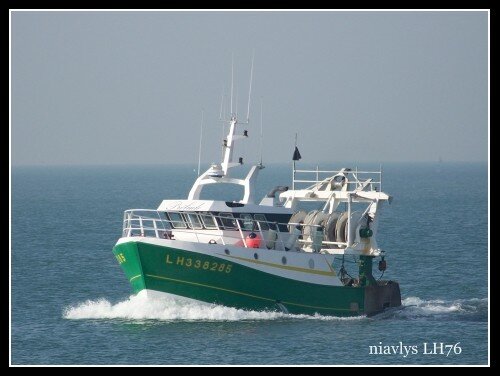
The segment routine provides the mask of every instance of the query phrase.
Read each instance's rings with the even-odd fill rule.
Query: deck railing
[[[293,175],[293,183],[294,189],[313,188],[322,184],[328,183],[335,175],[344,174],[348,180],[348,184],[352,184],[352,187],[347,190],[354,190],[361,187],[368,181],[371,190],[382,191],[382,167],[377,171],[366,171],[355,169],[327,170],[320,170],[317,166],[316,169],[309,170],[301,169],[295,169]]]
[[[252,227],[248,226],[249,219],[229,217],[225,215],[217,215],[205,213],[201,215],[209,215],[214,219],[215,227],[207,228],[196,228],[191,224],[181,228],[179,222],[166,217],[165,212],[149,209],[129,209],[124,212],[122,237],[150,237],[162,239],[182,240],[178,238],[185,237],[188,241],[205,242],[207,238],[221,244],[236,244],[249,248],[249,240],[248,235],[253,232],[260,235],[261,247],[283,250],[293,247],[291,243],[296,243],[300,247],[311,247],[316,249],[337,247],[342,249],[347,246],[347,242],[333,242],[323,240],[323,227],[319,225],[306,225],[302,223],[281,223],[252,219]],[[298,227],[301,231],[301,235],[292,231],[280,231],[285,227],[292,230]],[[303,228],[309,228],[309,235],[302,239]],[[289,242],[291,235],[296,237],[295,242]],[[276,236],[268,235],[272,230]],[[227,225],[228,218],[233,225]],[[317,230],[322,232],[316,236]],[[182,213],[169,211],[169,213]],[[241,226],[244,219],[245,225]]]

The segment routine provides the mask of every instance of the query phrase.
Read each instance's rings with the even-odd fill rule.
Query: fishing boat
[[[342,168],[337,170],[297,169],[297,162],[302,158],[296,145],[293,155],[291,186],[274,186],[259,202],[255,196],[256,180],[264,167],[261,162],[252,166],[244,178],[234,178],[234,170],[244,168],[243,159],[234,160],[236,144],[249,138],[248,131],[241,127],[249,121],[239,122],[232,108],[228,120],[228,134],[222,141],[223,155],[221,163],[214,163],[195,180],[186,200],[163,200],[156,209],[129,209],[124,212],[122,235],[112,250],[134,292],[151,296],[173,296],[248,310],[278,311],[293,314],[314,314],[339,316],[374,315],[387,309],[401,306],[400,285],[394,280],[376,279],[372,271],[378,262],[378,269],[382,275],[386,268],[385,252],[378,247],[376,239],[381,207],[392,200],[391,196],[382,192],[382,171],[363,171],[351,168]],[[202,190],[208,185],[232,184],[244,187],[241,200],[226,201],[201,199]]]

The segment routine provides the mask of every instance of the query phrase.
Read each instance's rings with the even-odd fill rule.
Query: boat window
[[[202,229],[203,227],[201,222],[200,219],[196,213],[187,213],[189,214],[185,214],[189,220],[190,228],[195,229]]]
[[[174,212],[169,212],[168,215],[170,219],[173,228],[185,228],[187,227],[185,222],[183,218],[180,213]]]
[[[219,218],[218,218],[222,225],[224,229],[237,229],[236,221],[231,213],[220,213]]]
[[[166,229],[172,229],[172,225],[171,223],[167,212],[164,212],[165,216],[165,217],[167,220],[168,221],[163,221],[162,219],[162,222],[165,226]]]
[[[200,212],[200,217],[204,224],[205,228],[210,229],[216,229],[218,228],[214,218],[210,213],[201,214]]]
[[[254,217],[256,221],[258,221],[259,225],[258,226],[257,224],[257,229],[260,224],[260,227],[262,231],[266,231],[269,230],[269,226],[267,222],[267,220],[264,214],[254,214]]]
[[[187,213],[180,213],[180,214],[184,221],[187,227],[187,228],[192,229],[192,226]]]
[[[252,216],[249,214],[240,214],[240,223],[242,230],[251,231],[255,230],[254,229],[254,224]]]

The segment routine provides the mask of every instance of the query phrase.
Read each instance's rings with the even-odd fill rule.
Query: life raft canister
[[[250,234],[246,236],[245,240],[248,247],[251,248],[260,248],[261,239],[256,233],[252,232]]]

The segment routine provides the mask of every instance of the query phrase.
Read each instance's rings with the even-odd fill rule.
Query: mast
[[[244,186],[244,196],[240,203],[253,203],[254,199],[253,195],[254,191],[254,186],[258,175],[258,171],[263,168],[262,163],[262,151],[261,154],[261,163],[253,166],[244,179],[231,178],[229,169],[243,164],[243,159],[241,156],[236,163],[234,160],[234,155],[235,141],[248,138],[248,131],[244,129],[242,133],[237,131],[237,125],[242,124],[249,124],[249,119],[253,74],[253,56],[250,72],[249,95],[247,107],[247,120],[239,123],[237,111],[233,113],[234,75],[234,56],[232,56],[231,73],[231,83],[230,116],[229,120],[222,119],[224,110],[224,93],[221,97],[220,116],[224,128],[224,123],[229,123],[229,129],[227,135],[223,140],[222,151],[222,162],[219,164],[212,164],[210,168],[198,177],[190,191],[188,198],[190,200],[199,200],[203,186],[210,184],[224,183],[235,184]],[[199,167],[201,163],[201,157],[199,157]],[[262,137],[262,124],[261,126],[261,139]],[[203,115],[202,117],[202,128],[203,126]],[[200,135],[200,145],[202,139]]]
[[[250,107],[251,99],[252,84],[253,76],[254,56],[254,53],[253,52],[252,59],[250,75],[249,92],[248,96],[247,113],[246,121],[248,124],[249,120]]]
[[[242,136],[238,137],[235,133],[236,126],[237,120],[236,116],[232,115],[230,121],[229,131],[226,139],[224,143],[224,158],[222,164],[221,164],[224,175],[227,175],[229,168],[238,165],[239,163],[233,164],[233,156],[234,146],[233,148],[234,141]]]
[[[260,101],[260,144],[260,164],[262,167],[263,159],[262,155],[263,153],[263,100],[261,96]]]
[[[292,181],[292,190],[295,190],[295,177],[296,163],[295,156],[294,154],[293,163]],[[297,147],[297,133],[295,133],[295,150]]]
[[[292,181],[292,190],[295,190],[295,183],[296,165],[296,161],[300,160],[301,158],[301,156],[297,146],[297,137],[298,133],[296,131],[295,136],[295,146],[294,153],[292,158],[293,162]]]
[[[233,90],[234,84],[233,86],[234,74],[234,54],[232,54],[231,69],[231,93],[230,106],[230,115],[232,118],[233,114]]]

